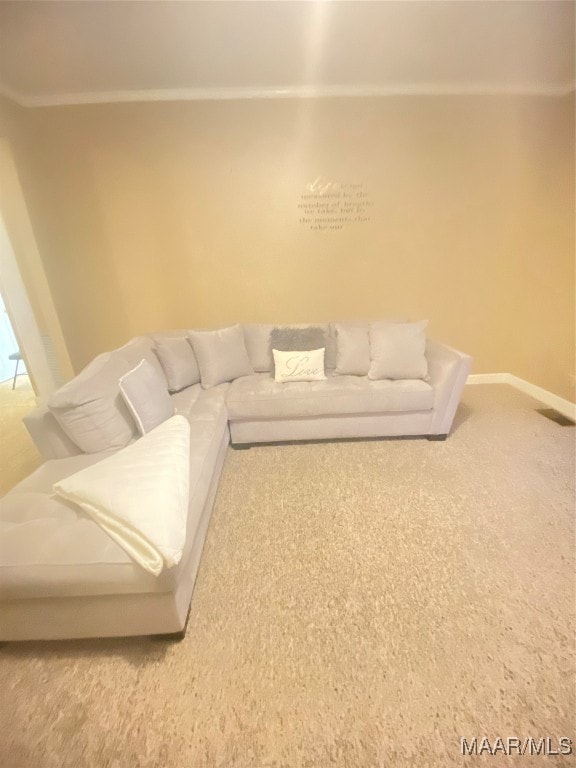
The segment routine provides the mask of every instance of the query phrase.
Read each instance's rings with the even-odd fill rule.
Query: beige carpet
[[[0,382],[0,496],[4,495],[11,488],[40,465],[41,459],[22,421],[23,416],[33,409],[37,403],[28,375],[21,375],[17,377],[16,387],[12,391],[12,380]]]
[[[574,736],[574,428],[561,427],[534,412],[535,403],[506,386],[468,386],[454,433],[446,443],[408,440],[268,447],[229,453],[195,591],[187,637],[178,645],[148,639],[9,645],[0,648],[0,764],[4,768],[229,768],[335,768],[574,765],[570,757],[462,757],[460,738]]]

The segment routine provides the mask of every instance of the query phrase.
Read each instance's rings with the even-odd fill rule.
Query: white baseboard
[[[576,404],[521,378],[509,373],[488,373],[484,374],[472,374],[468,376],[466,384],[505,383],[538,400],[549,407],[554,409],[568,418],[576,422]]]
[[[504,373],[486,373],[482,374],[470,374],[467,378],[466,384],[475,384],[498,383],[504,383],[509,384],[510,374]]]

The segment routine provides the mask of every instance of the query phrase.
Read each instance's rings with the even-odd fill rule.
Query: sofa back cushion
[[[233,326],[213,331],[190,331],[189,335],[200,370],[202,388],[206,389],[222,383],[231,381],[239,377],[253,374],[254,370],[247,353],[242,327],[238,324]]]
[[[127,371],[134,367],[144,358],[156,371],[165,382],[167,380],[155,349],[155,345],[153,341],[150,337],[142,336],[134,338],[126,344],[110,353],[114,356],[121,358],[128,366]]]
[[[118,382],[121,377],[130,370],[130,364],[120,355],[114,352],[103,354],[94,359],[81,373],[50,396],[47,403],[48,407],[67,436],[85,453],[92,453],[121,448],[128,444],[135,435],[136,425],[121,395]]]
[[[270,334],[274,327],[272,324],[244,324],[243,327],[246,349],[253,368],[255,372],[269,372],[272,368],[272,362],[270,346]]]
[[[368,323],[334,323],[333,327],[336,338],[336,360],[335,375],[348,375],[367,376],[371,361]]]
[[[200,373],[197,360],[191,344],[185,332],[182,336],[156,336],[155,341],[155,349],[165,374],[168,386],[169,392],[177,392],[200,381]]]
[[[50,396],[47,403],[49,409],[68,438],[83,452],[91,453],[122,448],[137,435],[136,424],[122,397],[119,386],[119,379],[144,359],[148,362],[165,384],[166,379],[150,338],[146,337],[136,337],[118,349],[99,355],[74,378]]]

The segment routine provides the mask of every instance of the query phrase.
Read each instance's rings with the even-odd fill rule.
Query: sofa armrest
[[[24,423],[39,452],[44,460],[65,458],[83,453],[64,432],[47,406],[41,404],[23,418]]]
[[[440,343],[428,340],[426,347],[426,355],[429,371],[429,382],[435,393],[433,417],[430,434],[448,434],[450,430],[472,363],[472,357]]]

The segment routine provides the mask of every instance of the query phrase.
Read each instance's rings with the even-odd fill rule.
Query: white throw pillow
[[[304,381],[312,381],[325,380],[326,378],[324,371],[324,362],[325,348],[306,351],[282,351],[274,349],[272,350],[274,358],[275,370],[275,381],[280,383]]]
[[[147,360],[143,359],[135,368],[120,378],[119,385],[121,393],[138,427],[139,433],[143,435],[174,415],[174,407],[165,384],[158,373]]]
[[[198,364],[190,342],[186,336],[180,337],[155,338],[155,348],[168,383],[169,392],[177,392],[200,381],[200,374]]]
[[[384,379],[426,379],[428,375],[428,364],[425,356],[426,340],[426,328],[429,321],[422,321],[414,323],[398,323],[380,322],[372,323],[369,330],[371,362],[368,377],[373,380]]]
[[[240,377],[253,374],[254,370],[247,353],[242,327],[238,324],[214,331],[190,331],[189,335],[200,370],[202,388],[209,388],[224,382],[228,382]]]
[[[124,374],[136,366],[142,359],[146,359],[158,373],[163,380],[165,380],[165,375],[157,354],[154,347],[154,341],[148,336],[136,337],[123,346],[118,349],[113,353],[122,357],[126,362],[126,366],[123,372]]]
[[[336,335],[336,362],[335,375],[348,375],[367,376],[371,362],[370,355],[370,346],[368,328],[368,324],[347,324],[335,323],[334,328]]]

